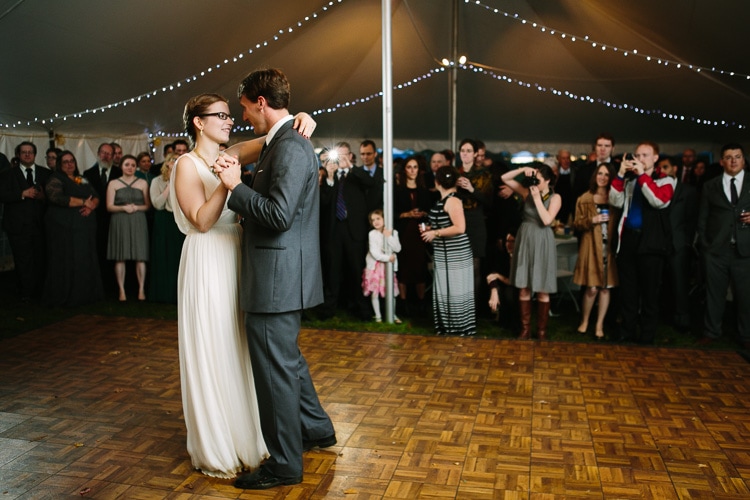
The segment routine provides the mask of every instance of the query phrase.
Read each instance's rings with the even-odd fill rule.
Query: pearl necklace
[[[196,148],[192,150],[204,163],[214,176],[218,178],[218,175],[215,170],[213,165],[209,165],[209,164],[205,158],[201,155],[197,149],[198,148]]]

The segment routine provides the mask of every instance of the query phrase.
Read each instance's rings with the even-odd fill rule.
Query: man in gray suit
[[[729,143],[721,148],[720,163],[724,171],[722,175],[711,179],[704,184],[701,196],[697,228],[699,249],[704,259],[706,278],[706,307],[704,319],[704,336],[698,341],[698,345],[708,345],[721,336],[727,289],[731,284],[737,312],[737,331],[744,349],[750,349],[750,182],[745,182],[746,175],[744,149],[740,144]]]
[[[256,166],[252,188],[242,183],[240,170],[216,168],[222,181],[231,192],[228,206],[243,217],[242,271],[240,291],[260,413],[261,427],[271,457],[257,470],[237,478],[235,487],[247,489],[262,489],[299,483],[302,479],[302,452],[315,447],[328,447],[336,444],[335,432],[330,419],[321,406],[310,376],[307,363],[297,344],[303,310],[323,302],[322,278],[319,242],[319,202],[318,163],[311,144],[292,128],[293,118],[287,110],[290,96],[289,85],[285,75],[278,69],[264,69],[253,72],[238,87],[244,122],[249,122],[257,135],[268,134]]]

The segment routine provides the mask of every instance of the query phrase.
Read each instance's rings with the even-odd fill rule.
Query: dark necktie
[[[26,169],[26,179],[28,186],[29,187],[35,186],[34,185],[33,172],[32,168],[28,167]]]
[[[342,221],[346,219],[347,213],[343,190],[344,185],[346,176],[346,171],[342,169],[339,173],[339,178],[337,198],[336,205],[336,215],[337,219]]]
[[[736,187],[735,180],[737,180],[733,177],[732,176],[730,183],[730,193],[731,203],[734,207],[737,204],[738,200],[738,193]]]
[[[258,163],[260,162],[267,148],[267,144],[264,140],[261,151],[258,158]]]
[[[102,183],[106,188],[107,182],[107,170],[106,168],[102,168],[101,177]]]

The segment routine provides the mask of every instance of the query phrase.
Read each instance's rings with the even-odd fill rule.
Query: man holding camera
[[[664,264],[668,255],[672,252],[672,244],[668,208],[674,193],[675,179],[655,172],[654,167],[659,155],[659,146],[651,141],[643,141],[637,147],[634,155],[625,155],[616,177],[612,182],[609,197],[610,204],[623,210],[618,226],[617,262],[620,280],[621,326],[619,341],[634,341],[645,344],[653,344],[658,318],[659,287]],[[641,336],[636,335],[639,321],[641,329]]]
[[[371,316],[369,303],[365,300],[361,290],[361,273],[365,266],[369,227],[368,217],[367,192],[376,186],[378,180],[370,175],[365,169],[354,167],[349,143],[342,142],[336,145],[329,153],[325,166],[327,174],[320,187],[320,196],[322,217],[327,219],[324,224],[329,228],[328,254],[322,256],[325,262],[326,275],[323,277],[325,301],[320,310],[322,317],[332,317],[335,313],[340,297],[345,297],[349,308],[353,314],[363,320],[369,320]]]

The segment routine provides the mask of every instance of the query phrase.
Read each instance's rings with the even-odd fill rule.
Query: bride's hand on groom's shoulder
[[[301,112],[294,116],[293,128],[297,130],[299,134],[303,136],[304,138],[309,139],[313,133],[318,123],[308,114],[304,112]]]

